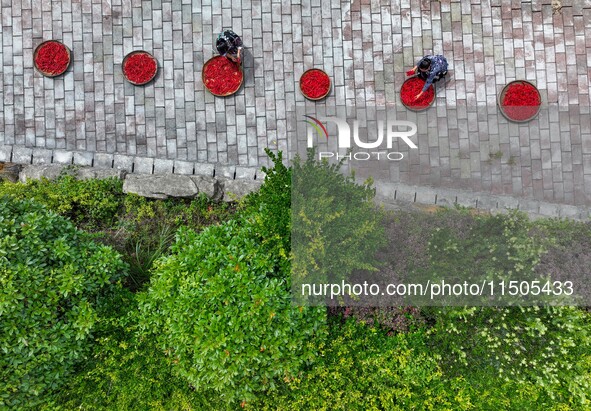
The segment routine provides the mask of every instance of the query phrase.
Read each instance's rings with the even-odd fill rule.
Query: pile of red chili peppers
[[[204,84],[211,93],[223,96],[232,94],[237,91],[241,84],[243,76],[240,65],[223,56],[216,56],[209,61],[204,68],[203,75]]]
[[[68,68],[70,61],[69,53],[64,45],[57,41],[48,41],[41,46],[38,50],[35,59],[35,64],[38,70],[47,75],[53,76],[61,74]]]
[[[307,97],[313,99],[317,99],[322,97],[326,95],[330,88],[330,79],[327,74],[323,71],[318,69],[312,69],[304,73],[300,79],[300,88],[303,94]]]
[[[541,103],[538,91],[534,86],[528,83],[514,83],[507,88],[502,103],[502,109],[508,118],[519,121],[525,121],[530,119],[535,116]]]
[[[425,81],[417,77],[413,77],[404,82],[401,89],[401,101],[407,106],[415,108],[423,108],[429,106],[435,95],[433,85],[430,85],[428,89],[422,94],[420,98],[416,98],[422,90],[425,84]]]
[[[156,74],[157,68],[157,64],[154,58],[147,53],[143,52],[133,54],[126,59],[123,69],[123,73],[128,80],[134,84],[141,85],[146,83],[153,79]]]

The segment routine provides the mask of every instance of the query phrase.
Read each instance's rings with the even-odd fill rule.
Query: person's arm
[[[406,72],[407,77],[408,76],[412,76],[410,75],[416,74],[417,66],[414,66],[413,68]]]
[[[432,69],[428,77],[422,90],[420,95],[424,92],[430,87],[433,82],[436,75],[437,75],[437,71]]]

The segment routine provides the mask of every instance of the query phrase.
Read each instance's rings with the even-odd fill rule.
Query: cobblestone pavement
[[[0,59],[3,63],[0,96],[0,145],[103,153],[183,161],[257,167],[268,162],[263,148],[286,150],[290,115],[298,105],[309,105],[298,91],[298,79],[306,68],[323,67],[333,79],[333,92],[321,105],[380,106],[396,104],[405,72],[422,54],[443,53],[450,62],[450,79],[439,89],[436,104],[426,115],[436,117],[437,133],[429,127],[423,138],[419,132],[419,150],[381,176],[384,181],[495,193],[577,205],[591,205],[591,120],[589,115],[591,59],[591,0],[563,0],[559,10],[548,1],[450,0],[336,1],[173,0],[91,1],[1,0]],[[245,86],[235,96],[223,99],[215,98],[203,89],[200,67],[213,53],[213,41],[220,29],[230,27],[241,34],[248,49],[245,59]],[[538,84],[546,108],[538,119],[526,125],[509,124],[495,112],[496,95],[508,81],[525,78]],[[33,50],[42,40],[60,39],[73,51],[73,64],[64,76],[54,79],[43,78],[33,67]],[[160,63],[160,72],[154,83],[137,88],[124,81],[120,67],[124,55],[137,48],[152,52]],[[487,116],[480,116],[482,106]]]

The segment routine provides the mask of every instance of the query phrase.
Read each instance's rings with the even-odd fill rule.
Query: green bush
[[[537,404],[540,409],[561,403],[567,404],[577,409],[591,406],[591,335],[589,331],[591,322],[588,314],[577,307],[479,307],[436,309],[433,317],[437,324],[430,331],[430,342],[435,353],[444,359],[443,367],[449,375],[463,375],[480,392],[497,392],[500,383],[513,388],[508,396],[492,395],[489,400],[501,405],[513,405],[511,398],[517,398],[517,386],[532,392],[527,396],[532,404]]]
[[[356,270],[376,271],[378,264],[376,253],[385,243],[382,212],[373,202],[375,192],[370,179],[362,184],[357,184],[353,175],[347,175],[341,172],[342,163],[330,164],[326,160],[320,161],[316,160],[314,150],[309,150],[307,159],[303,160],[298,157],[294,158],[292,170],[291,211],[292,224],[291,226],[292,276],[294,296],[315,304],[325,304],[324,297],[302,295],[302,284],[315,284],[338,283],[342,280],[350,280],[350,275]]]
[[[180,230],[170,256],[157,261],[149,289],[140,304],[142,315],[140,324],[145,331],[153,334],[160,347],[170,359],[179,375],[185,377],[198,391],[212,389],[228,402],[251,399],[259,392],[272,389],[278,380],[295,376],[301,367],[314,359],[315,352],[311,343],[312,338],[322,335],[324,310],[292,306],[286,275],[278,276],[274,271],[281,256],[263,251],[253,232],[252,222],[234,220],[219,226],[208,227],[199,235],[190,230]]]
[[[16,199],[32,199],[44,205],[49,209],[72,220],[76,225],[91,228],[99,228],[110,227],[113,223],[121,206],[122,188],[122,182],[118,179],[113,178],[100,180],[91,179],[87,180],[78,180],[73,176],[65,174],[54,181],[43,180],[30,180],[26,183],[12,183],[6,182],[0,183],[0,195],[6,194]]]
[[[93,352],[75,374],[70,377],[64,387],[45,398],[41,411],[72,410],[76,409],[92,411],[105,410],[137,411],[154,410],[190,410],[221,409],[214,396],[207,397],[203,392],[196,392],[184,379],[173,374],[169,363],[161,351],[156,347],[154,339],[137,338],[137,302],[132,293],[125,292],[119,294],[109,301],[109,309],[106,314],[100,331],[95,332],[96,340]]]
[[[241,211],[242,215],[249,214],[256,215],[260,230],[259,235],[278,249],[289,250],[290,244],[291,217],[289,212],[291,205],[292,169],[284,165],[282,151],[275,154],[268,149],[264,149],[274,164],[272,168],[262,167],[266,175],[264,181],[259,190],[250,194],[244,199]]]
[[[72,223],[32,201],[17,201],[3,196],[0,200],[0,352],[0,372],[2,384],[0,391],[0,405],[16,408],[35,405],[40,395],[61,385],[73,366],[83,360],[88,352],[90,337],[100,320],[102,304],[101,300],[118,288],[118,282],[126,273],[127,268],[118,254],[108,247],[96,244],[85,234],[77,230]]]
[[[319,346],[318,361],[301,376],[289,380],[278,393],[255,402],[247,409],[281,410],[410,410],[460,410],[471,409],[469,388],[461,378],[446,380],[435,359],[427,353],[422,332],[403,334],[387,337],[381,330],[348,320],[345,324],[332,327],[327,343]]]

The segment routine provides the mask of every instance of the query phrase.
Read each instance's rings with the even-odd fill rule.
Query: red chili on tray
[[[142,85],[147,83],[155,77],[157,70],[157,63],[153,56],[146,52],[141,51],[139,52],[133,52],[127,55],[123,63],[123,72],[126,78],[132,83],[136,85]]]
[[[319,69],[310,69],[305,72],[300,79],[300,89],[304,96],[310,99],[319,99],[324,97],[329,93],[331,82],[329,76],[323,71]]]
[[[428,89],[422,94],[420,98],[416,98],[422,90],[425,84],[425,81],[417,77],[406,79],[401,88],[401,99],[404,105],[412,109],[423,109],[429,106],[435,97],[435,93],[433,85],[430,85]]]
[[[239,90],[243,80],[243,75],[240,64],[234,62],[224,56],[216,56],[205,63],[202,74],[203,82],[206,88],[213,94],[219,96],[228,96]]]
[[[66,46],[58,41],[51,40],[43,43],[37,48],[34,59],[35,66],[44,75],[53,77],[64,73],[67,69],[70,63],[70,53]]]
[[[511,120],[520,121],[527,121],[534,117],[537,113],[541,104],[540,96],[538,91],[532,84],[525,82],[516,82],[511,84],[506,88],[501,104],[501,108],[506,116]]]

